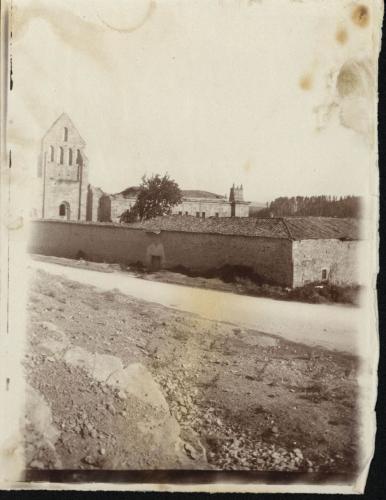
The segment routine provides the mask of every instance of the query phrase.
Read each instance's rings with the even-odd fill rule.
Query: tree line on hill
[[[322,195],[320,196],[309,196],[281,197],[277,198],[270,203],[267,203],[267,207],[249,214],[250,216],[259,218],[268,217],[293,216],[317,216],[347,218],[361,218],[361,209],[362,199],[358,196],[343,196],[339,197],[335,196]]]

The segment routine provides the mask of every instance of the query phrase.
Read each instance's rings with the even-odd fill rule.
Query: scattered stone
[[[117,394],[118,398],[121,400],[125,400],[126,398],[126,393],[123,391],[119,391]]]
[[[87,455],[87,456],[83,458],[83,462],[90,465],[95,465],[96,461],[95,457],[90,456],[92,455]]]
[[[116,413],[116,410],[113,404],[109,403],[106,406],[107,410],[113,415],[117,414]]]
[[[300,449],[297,448],[293,450],[293,451],[297,458],[298,457],[299,459],[303,459],[303,455]]]
[[[185,442],[184,447],[186,453],[189,457],[190,458],[194,460],[198,460],[196,459],[200,457],[199,453],[194,449],[195,448],[188,443],[186,443]]]

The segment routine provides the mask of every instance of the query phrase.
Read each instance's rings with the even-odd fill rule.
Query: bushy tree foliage
[[[302,196],[290,197],[280,197],[271,202],[267,207],[253,215],[257,217],[267,217],[272,216],[276,217],[285,216],[314,216],[359,218],[361,215],[361,197],[357,196],[349,196],[341,197],[322,195],[320,196],[314,196],[306,197]]]
[[[182,193],[177,183],[166,174],[161,177],[158,173],[149,177],[143,176],[135,204],[121,215],[120,222],[132,222],[136,220],[145,220],[170,213],[172,207],[180,203],[182,199]]]

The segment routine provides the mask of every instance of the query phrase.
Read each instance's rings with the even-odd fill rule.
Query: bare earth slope
[[[233,324],[204,319],[196,315],[136,299],[118,292],[105,291],[41,271],[36,271],[30,294],[29,346],[25,360],[28,385],[26,443],[27,466],[31,468],[178,469],[223,469],[352,472],[355,465],[355,407],[357,394],[356,377],[357,361],[354,356],[290,342]]]

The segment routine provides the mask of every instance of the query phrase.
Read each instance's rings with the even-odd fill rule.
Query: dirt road
[[[27,383],[26,428],[26,459],[28,469],[104,469],[108,470],[161,469],[197,469],[316,472],[322,474],[349,474],[357,467],[357,379],[358,361],[354,356],[299,344],[226,322],[204,319],[198,315],[135,298],[117,291],[104,290],[36,269],[31,280],[28,310],[28,345],[24,362]],[[106,288],[112,287],[112,273],[81,273],[80,277],[87,280],[91,275]],[[75,270],[56,267],[58,274],[72,274]],[[143,294],[142,280],[126,280],[121,281],[137,284]],[[184,291],[184,287],[172,287],[173,291]]]
[[[34,269],[41,269],[53,274],[106,290],[118,289],[122,293],[144,300],[180,310],[197,314],[206,319],[229,322],[239,326],[251,328],[292,341],[300,342],[312,347],[318,346],[352,354],[357,354],[358,333],[363,316],[359,308],[337,305],[308,304],[295,302],[287,302],[257,297],[242,296],[229,293],[158,282],[152,282],[130,276],[122,272],[106,273],[63,266],[46,262],[31,260],[29,266]]]

